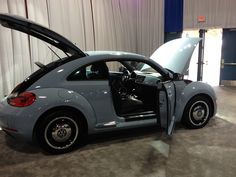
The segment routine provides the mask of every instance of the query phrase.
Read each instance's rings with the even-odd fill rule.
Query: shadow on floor
[[[156,125],[157,126],[152,126],[122,130],[115,131],[111,132],[106,132],[94,135],[89,135],[87,138],[86,143],[82,146],[84,147],[89,144],[90,145],[94,145],[96,146],[114,143],[120,143],[130,141],[141,138],[153,137],[154,136],[158,139],[168,139],[168,138],[165,133],[165,130]],[[5,141],[8,147],[13,150],[18,152],[30,154],[36,154],[41,152],[42,151],[38,146],[36,143],[30,143],[22,142],[8,135],[5,135]],[[185,129],[181,124],[177,124],[176,126],[176,130]],[[46,155],[50,155],[50,154],[42,152]]]

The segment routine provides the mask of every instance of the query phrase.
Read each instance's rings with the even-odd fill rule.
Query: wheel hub
[[[71,131],[72,131],[70,126],[67,124],[64,124],[60,125],[55,125],[54,129],[53,127],[52,135],[53,139],[58,142],[64,142],[68,140],[71,135]]]
[[[201,100],[194,102],[190,108],[189,113],[190,122],[194,125],[196,126],[200,126],[204,124],[207,120],[209,116],[210,111],[209,110],[209,106],[205,101]]]
[[[200,120],[204,118],[205,111],[203,107],[202,106],[198,106],[194,108],[193,113],[193,118],[196,120]]]

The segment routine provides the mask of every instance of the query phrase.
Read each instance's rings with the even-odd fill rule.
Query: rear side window
[[[19,94],[25,91],[26,90],[34,83],[45,75],[53,70],[58,67],[68,62],[72,61],[79,58],[77,57],[79,56],[72,56],[70,57],[62,58],[62,59],[52,62],[48,64],[47,64],[45,68],[41,68],[36,71],[33,73],[28,77],[21,83],[13,89],[12,94],[18,93]]]
[[[108,80],[109,74],[108,68],[105,62],[97,62],[86,66],[82,67],[79,68],[70,74],[67,80],[71,81],[88,80]]]
[[[45,69],[41,68],[36,71],[29,76],[21,83],[15,87],[11,93],[14,94],[14,93],[18,93],[18,94],[23,92],[28,88],[34,83],[49,72],[56,68],[56,67],[60,66],[60,62],[59,64],[56,64],[56,62],[52,62],[52,63],[47,64]]]

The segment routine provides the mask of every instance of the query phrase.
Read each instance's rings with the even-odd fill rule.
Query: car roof
[[[148,58],[144,56],[139,54],[127,52],[121,51],[86,51],[85,53],[89,55],[90,56],[96,56],[107,55],[116,57],[118,56],[122,56],[123,59],[123,57],[128,58],[135,58],[146,59]]]

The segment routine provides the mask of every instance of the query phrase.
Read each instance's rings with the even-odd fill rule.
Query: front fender
[[[192,82],[187,85],[181,90],[180,89],[178,93],[177,91],[176,111],[176,121],[181,121],[185,107],[186,107],[186,105],[190,99],[197,95],[203,94],[207,95],[211,98],[214,105],[214,114],[212,115],[215,115],[217,107],[216,104],[216,96],[215,92],[211,86],[205,83],[201,82]]]

